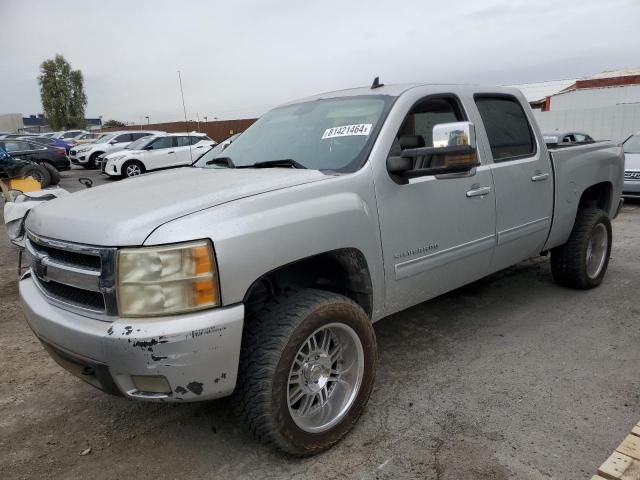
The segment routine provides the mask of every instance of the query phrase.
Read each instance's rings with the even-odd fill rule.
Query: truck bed
[[[594,179],[598,179],[598,184],[602,184],[601,188],[613,188],[613,198],[619,198],[623,184],[624,154],[620,145],[609,140],[557,148],[549,148],[554,178],[554,211],[551,229],[544,249],[548,250],[565,243],[568,239],[572,229],[580,200],[584,191],[589,187],[593,188]],[[602,205],[613,219],[618,205]]]

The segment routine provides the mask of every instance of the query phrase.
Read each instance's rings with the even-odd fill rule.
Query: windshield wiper
[[[218,165],[225,166],[228,168],[236,168],[235,164],[233,162],[230,157],[218,157],[220,158],[215,158],[206,162],[206,165]]]
[[[239,167],[240,168],[268,168],[287,167],[299,169],[306,169],[307,167],[292,159],[280,159],[276,160],[257,162],[251,165]]]

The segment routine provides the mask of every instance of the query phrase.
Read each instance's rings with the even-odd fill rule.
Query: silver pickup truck
[[[562,286],[586,289],[600,285],[606,272],[612,241],[611,220],[618,212],[623,181],[624,152],[618,144],[602,142],[548,151],[523,94],[516,89],[450,85],[382,85],[375,81],[372,87],[326,93],[275,108],[261,118],[226,149],[203,155],[193,166],[130,179],[59,198],[32,210],[26,222],[29,269],[21,278],[19,288],[28,324],[54,359],[71,372],[106,392],[147,401],[188,402],[232,395],[237,414],[256,437],[293,455],[310,455],[331,447],[348,432],[362,413],[373,387],[378,358],[373,322],[537,255],[550,253],[552,276]]]

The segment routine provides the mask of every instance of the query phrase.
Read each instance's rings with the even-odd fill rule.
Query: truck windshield
[[[632,136],[625,141],[623,145],[623,149],[625,153],[640,153],[640,133]]]
[[[319,100],[280,107],[265,114],[223,151],[214,148],[199,159],[194,166],[203,168],[258,167],[266,166],[288,168],[292,165],[303,168],[341,172],[353,172],[363,164],[363,156],[366,155],[384,114],[391,103],[391,97],[381,96],[360,96]],[[215,161],[218,157],[225,161]]]

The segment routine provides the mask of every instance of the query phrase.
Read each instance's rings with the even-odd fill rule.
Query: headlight
[[[118,256],[117,293],[119,311],[121,316],[129,317],[152,316],[181,313],[213,307],[220,305],[219,285],[216,265],[212,247],[209,241],[198,241],[188,243],[120,250]]]

